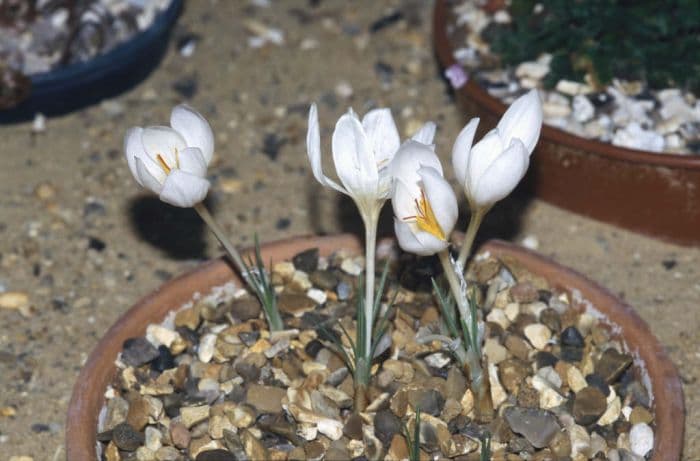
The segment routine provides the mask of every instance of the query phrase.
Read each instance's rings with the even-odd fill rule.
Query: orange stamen
[[[423,190],[421,190],[421,200],[415,199],[415,203],[417,215],[405,217],[402,219],[405,221],[414,221],[418,227],[420,229],[431,234],[441,240],[446,240],[445,235],[439,224]]]

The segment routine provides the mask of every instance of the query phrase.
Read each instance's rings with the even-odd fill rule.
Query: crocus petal
[[[137,157],[135,160],[137,173],[136,177],[139,184],[157,194],[161,193],[166,176],[164,172],[158,168],[148,167],[144,164],[150,160],[146,158],[144,159]]]
[[[517,138],[521,140],[530,155],[533,151],[539,138],[542,123],[543,115],[541,102],[537,91],[533,89],[513,102],[502,117],[497,126],[503,141],[503,146],[510,146],[512,139]]]
[[[459,133],[453,146],[452,153],[452,162],[456,177],[458,181],[462,186],[467,182],[468,167],[468,163],[473,141],[480,118],[473,118]]]
[[[362,120],[362,126],[365,134],[374,153],[374,160],[379,167],[385,166],[391,160],[398,149],[400,144],[400,138],[393,118],[390,109],[386,108],[372,110],[365,115]]]
[[[394,183],[394,188],[391,202],[393,210],[394,216],[401,220],[405,220],[409,218],[413,218],[417,213],[416,206],[416,200],[420,198],[420,187],[416,184],[406,184],[398,177]]]
[[[180,170],[173,170],[167,177],[163,186],[160,195],[161,200],[174,206],[186,208],[194,205],[200,202],[206,197],[210,184],[207,180]]]
[[[472,198],[477,206],[488,206],[504,198],[511,193],[526,173],[529,163],[529,153],[522,142],[518,139],[514,139],[510,147],[503,152],[487,169],[476,184],[472,191]]]
[[[422,249],[421,251],[415,253],[421,256],[428,256],[439,252],[445,249],[449,246],[449,242],[444,240],[440,239],[428,232],[417,230],[415,234],[416,239],[420,242]]]
[[[179,169],[187,173],[203,178],[206,176],[207,170],[207,163],[200,149],[196,147],[186,147],[179,155]]]
[[[169,168],[176,168],[178,161],[179,152],[183,150],[187,147],[185,140],[179,133],[170,127],[158,126],[143,128],[142,137],[142,142],[146,153],[154,162],[159,162],[159,155]]]
[[[211,127],[202,115],[187,105],[182,104],[175,107],[171,113],[170,124],[176,131],[182,135],[188,147],[195,147],[199,148],[206,163],[208,165],[212,158],[214,149],[214,138]]]
[[[413,140],[409,140],[402,144],[395,156],[390,165],[390,173],[394,178],[398,178],[404,182],[408,187],[419,182],[420,178],[417,171],[422,167],[430,167],[436,169],[442,176],[443,172],[442,167],[438,158],[434,151],[428,146]]]
[[[493,129],[488,133],[476,144],[472,148],[467,161],[467,179],[465,183],[468,190],[473,190],[479,179],[487,169],[503,151],[504,147],[497,129]]]
[[[394,217],[394,228],[398,243],[403,250],[412,253],[424,256],[432,254],[429,249],[426,249],[416,236],[412,228],[413,226],[397,217]]]
[[[411,138],[413,140],[423,144],[429,145],[433,145],[434,138],[436,130],[436,124],[431,121],[424,124]]]
[[[129,129],[126,134],[124,140],[124,150],[129,169],[136,180],[140,185],[144,185],[140,181],[136,166],[136,157],[145,157],[145,150],[144,150],[141,138],[143,130],[141,127],[135,127]]]
[[[354,197],[370,195],[376,196],[378,191],[378,169],[372,149],[360,122],[352,112],[348,112],[338,120],[332,138],[332,152],[337,174],[348,193]]]
[[[307,151],[313,174],[317,181],[324,186],[333,188],[342,193],[347,194],[345,189],[334,181],[324,175],[322,168],[319,125],[316,103],[312,105],[309,112],[307,138]]]
[[[456,223],[458,216],[458,208],[457,199],[453,190],[449,184],[435,168],[423,167],[418,172],[421,178],[426,198],[441,229],[446,236],[450,235]]]

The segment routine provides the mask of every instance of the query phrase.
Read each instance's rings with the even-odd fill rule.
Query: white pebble
[[[548,327],[542,324],[532,324],[526,326],[523,331],[526,337],[529,341],[536,349],[540,350],[544,349],[548,342],[551,338],[551,332]]]
[[[163,345],[169,348],[175,340],[176,340],[180,337],[179,333],[175,331],[159,325],[152,324],[147,327],[146,339],[156,346]]]
[[[588,97],[581,95],[576,95],[573,99],[572,105],[573,107],[573,115],[576,120],[583,123],[588,121],[592,119],[595,113],[595,109]]]
[[[350,258],[345,258],[342,262],[340,266],[341,270],[350,275],[357,276],[361,274],[363,269],[361,265],[357,263],[354,259]]]
[[[39,113],[37,113],[34,118],[32,126],[32,131],[35,133],[40,133],[45,131],[46,129],[46,118],[43,114]]]
[[[537,80],[541,80],[550,70],[549,65],[542,63],[532,61],[534,62],[524,62],[519,65],[516,69],[515,73],[517,77],[522,78],[528,78]]]
[[[327,298],[325,291],[318,289],[314,288],[310,288],[306,293],[306,296],[313,300],[318,304],[323,304],[326,302]]]
[[[529,235],[524,237],[521,241],[521,245],[525,247],[526,248],[534,250],[538,249],[539,245],[539,242],[536,236],[532,235]]]
[[[574,96],[580,94],[587,94],[592,92],[593,90],[590,86],[585,84],[573,81],[565,80],[560,80],[557,84],[555,88],[558,92],[569,95]]]
[[[633,425],[630,432],[630,443],[632,452],[640,456],[645,456],[649,451],[653,449],[654,443],[654,435],[653,431],[649,425],[645,423],[638,423]]]
[[[201,338],[198,350],[198,357],[201,362],[205,363],[209,363],[213,357],[214,353],[217,336],[213,334],[206,334]]]
[[[335,87],[334,92],[339,96],[343,98],[350,98],[353,94],[353,89],[351,85],[346,81],[340,81]]]
[[[663,136],[653,131],[643,129],[637,122],[631,122],[624,128],[616,131],[612,141],[614,145],[635,149],[656,152],[661,152],[664,148],[664,140]]]

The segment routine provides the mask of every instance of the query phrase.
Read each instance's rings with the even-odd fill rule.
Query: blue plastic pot
[[[158,15],[150,27],[104,54],[99,55],[88,61],[75,63],[44,73],[31,76],[31,92],[28,98],[15,107],[7,110],[0,110],[0,123],[15,122],[30,119],[38,112],[48,115],[58,115],[67,113],[121,93],[144,79],[159,63],[167,48],[169,33],[180,13],[183,0],[173,0],[169,7]]]

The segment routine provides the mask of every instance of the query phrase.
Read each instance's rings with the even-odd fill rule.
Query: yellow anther
[[[406,221],[414,221],[420,230],[427,232],[441,240],[445,241],[446,239],[445,235],[439,224],[429,203],[426,198],[424,191],[421,190],[421,198],[415,200],[417,215],[403,218]]]
[[[157,154],[156,157],[157,160],[162,169],[164,170],[167,175],[171,172],[171,169],[165,161],[161,154]]]

